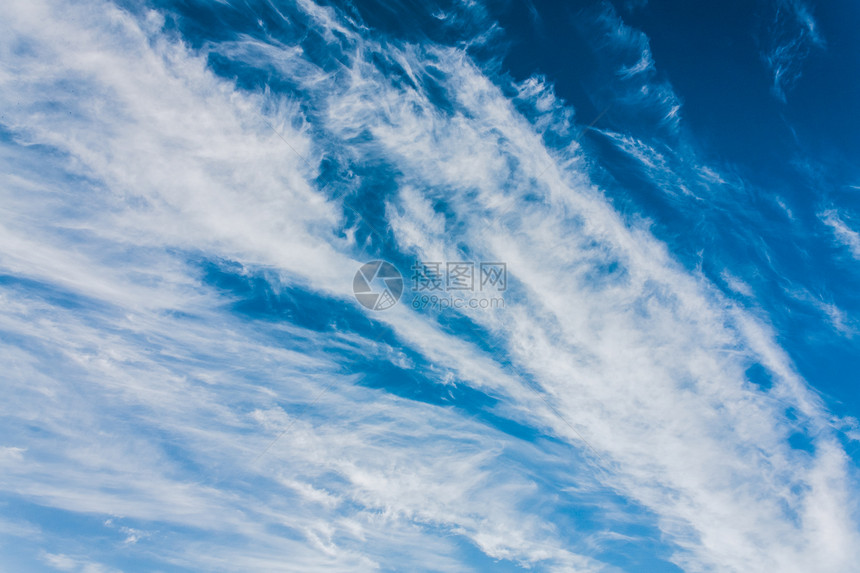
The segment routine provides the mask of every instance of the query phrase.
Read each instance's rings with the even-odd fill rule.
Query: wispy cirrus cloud
[[[768,4],[770,18],[763,24],[761,57],[772,78],[771,93],[780,101],[785,102],[787,93],[801,77],[803,64],[813,50],[823,49],[826,45],[809,5],[801,0],[772,0]]]
[[[27,38],[35,51],[11,62],[21,83],[16,89],[32,96],[32,103],[5,123],[18,142],[6,146],[8,161],[24,160],[4,189],[12,215],[4,222],[3,269],[27,283],[6,283],[3,327],[21,342],[4,349],[6,361],[20,365],[8,388],[18,399],[6,403],[15,419],[37,422],[44,438],[17,432],[8,439],[34,446],[5,469],[5,492],[69,512],[98,512],[164,528],[191,530],[184,542],[164,548],[164,560],[175,565],[221,570],[254,569],[305,570],[328,566],[367,571],[393,559],[418,559],[432,570],[462,570],[455,547],[431,531],[453,531],[471,540],[491,558],[593,569],[592,560],[569,551],[535,515],[518,508],[534,494],[528,479],[499,458],[509,437],[488,438],[487,429],[432,406],[349,389],[356,376],[343,374],[345,356],[374,354],[372,340],[355,339],[331,346],[333,333],[322,335],[299,328],[273,330],[273,339],[318,341],[286,351],[219,311],[228,301],[204,286],[190,258],[230,256],[252,266],[274,268],[282,284],[310,286],[341,306],[357,262],[344,253],[355,246],[335,233],[333,207],[322,195],[307,194],[314,172],[300,156],[313,161],[305,136],[289,128],[302,120],[283,100],[233,91],[232,86],[205,71],[201,59],[177,44],[151,42],[146,35],[159,27],[158,15],[150,12],[142,22],[105,3],[69,8],[60,46],[37,23],[55,14],[56,6],[44,3],[7,6],[17,39]],[[454,367],[486,367],[490,363],[429,324],[412,331],[421,344]],[[66,94],[53,83],[61,75],[87,98],[71,98],[62,109],[75,112],[42,115],[38,92]],[[37,169],[36,142],[47,142],[62,155]],[[347,425],[318,434],[310,420],[335,416]],[[23,65],[34,56],[55,73],[25,72]],[[251,462],[288,425],[290,430],[255,467]],[[219,485],[191,470],[203,466],[231,483]],[[314,358],[311,347],[324,341],[333,354]],[[345,384],[349,394],[339,415],[337,385]],[[222,472],[237,460],[246,468],[231,478]],[[311,84],[327,75],[306,62]],[[266,485],[259,494],[241,484],[246,478]],[[268,128],[267,121],[291,142],[288,150]],[[312,409],[300,409],[327,387],[328,391]],[[278,389],[277,380],[287,381],[295,402]],[[290,562],[282,562],[284,544],[292,548]],[[216,542],[237,535],[239,545]],[[438,424],[447,439],[423,423]],[[54,565],[74,564],[65,557]],[[402,315],[395,325],[413,320]]]
[[[819,218],[831,231],[837,242],[848,250],[856,260],[860,260],[860,234],[849,226],[843,219],[837,210],[832,209],[828,209],[819,214]]]
[[[77,557],[64,554],[43,553],[42,560],[56,570],[78,573],[116,573],[120,570],[104,566],[99,563],[91,561],[85,557]]]
[[[4,495],[76,515],[117,516],[113,531],[125,551],[153,551],[168,565],[194,570],[481,570],[493,566],[605,572],[631,567],[621,561],[645,534],[670,561],[688,570],[842,571],[856,559],[855,482],[826,408],[798,375],[769,328],[721,296],[709,282],[683,269],[645,226],[630,225],[589,179],[579,145],[546,146],[546,130],[568,137],[572,114],[538,77],[513,87],[475,64],[463,50],[437,44],[382,41],[332,8],[303,2],[283,17],[283,36],[240,34],[197,51],[165,32],[160,12],[133,14],[101,1],[68,5],[44,1],[4,4],[2,83],[5,173],[0,262],[6,275],[0,326],[12,342],[1,349],[10,366]],[[403,305],[368,319],[348,297],[353,272],[368,257],[459,259],[465,256],[508,262],[512,284],[505,313],[420,314]],[[240,88],[206,66],[218,57],[263,76],[272,72],[290,87]],[[640,50],[619,75],[624,81],[652,72],[639,37],[611,21],[606,25]],[[102,531],[61,538],[53,565],[81,567],[79,544]],[[310,30],[341,56],[333,63],[299,41]],[[750,384],[745,371],[754,363],[768,370],[775,382],[767,391]],[[659,153],[618,136],[630,151],[662,170]],[[117,549],[100,546],[93,560],[109,563]],[[421,399],[408,385],[428,387],[433,399]],[[807,438],[809,449],[792,448],[790,437]],[[126,544],[129,530],[153,532]]]
[[[591,38],[598,59],[605,66],[612,67],[611,72],[601,75],[606,84],[598,86],[597,93],[602,93],[605,105],[615,112],[622,113],[626,120],[630,116],[637,116],[642,120],[650,120],[650,125],[666,129],[672,134],[677,131],[681,118],[682,101],[665,78],[660,75],[654,60],[648,37],[641,31],[626,24],[610,3],[601,3],[596,9],[582,13],[583,18],[578,24],[586,30],[586,36]]]

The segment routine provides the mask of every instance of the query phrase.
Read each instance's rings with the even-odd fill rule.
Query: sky
[[[860,171],[860,36],[860,6],[847,0],[680,1],[382,0],[5,0],[0,7],[0,566],[9,572],[484,572],[860,572]]]

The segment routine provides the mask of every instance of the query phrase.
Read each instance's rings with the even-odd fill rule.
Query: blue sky
[[[846,1],[411,2],[11,0],[0,5],[0,352],[3,394],[0,436],[0,570],[75,572],[308,571],[845,572],[860,563],[858,333],[860,329],[860,114],[859,7]],[[388,260],[404,277],[399,303],[384,310],[367,309],[353,294],[354,278],[364,262]],[[412,275],[432,262],[470,265],[477,277],[470,290],[421,291]],[[506,271],[504,285],[481,281],[482,264]],[[374,289],[392,288],[386,277],[370,277]]]

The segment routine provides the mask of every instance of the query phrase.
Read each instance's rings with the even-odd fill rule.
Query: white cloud
[[[617,472],[606,479],[660,515],[665,533],[684,549],[675,559],[691,568],[804,570],[816,562],[813,523],[796,524],[783,507],[801,509],[808,500],[796,490],[826,460],[793,450],[787,442],[791,427],[772,397],[745,386],[743,372],[749,360],[762,360],[777,374],[776,394],[802,411],[814,429],[827,424],[819,402],[800,381],[770,333],[710,294],[710,288],[686,276],[666,254],[665,248],[642,231],[628,230],[597,193],[575,177],[550,168],[542,182],[528,177],[540,174],[539,147],[528,125],[514,114],[506,100],[472,68],[456,66],[453,53],[447,69],[470,124],[464,126],[460,117],[435,116],[419,125],[411,115],[414,93],[393,102],[372,133],[386,146],[386,157],[397,157],[404,186],[421,188],[432,201],[445,201],[455,238],[441,239],[438,232],[416,242],[415,227],[394,224],[396,234],[406,233],[404,246],[417,246],[419,258],[456,253],[456,241],[469,244],[476,256],[507,261],[523,290],[525,310],[509,309],[503,318],[485,314],[471,317],[493,332],[504,332],[519,368],[538,379],[548,395]],[[592,266],[607,259],[618,261],[622,271],[593,285]],[[540,194],[541,202],[515,201],[527,193]],[[478,137],[489,124],[501,138]],[[359,96],[364,86],[356,83],[354,102],[370,101]],[[505,167],[507,156],[516,157],[517,171]],[[851,489],[849,477],[842,473],[840,490]],[[854,558],[850,550],[839,558],[844,565]],[[849,520],[850,509],[833,518]],[[460,164],[459,156],[469,159],[469,170]],[[368,118],[356,109],[349,116]],[[569,435],[561,423],[556,431]]]
[[[860,233],[854,230],[845,223],[836,210],[829,209],[819,214],[819,218],[823,223],[829,227],[837,242],[842,246],[848,249],[855,259],[860,260]]]
[[[754,293],[750,285],[734,275],[726,269],[721,274],[721,278],[723,279],[730,290],[745,297],[752,297]]]
[[[825,45],[809,6],[801,0],[773,0],[770,4],[772,19],[765,23],[765,28],[761,40],[763,45],[761,56],[772,77],[772,93],[778,99],[785,103],[787,93],[801,77],[803,63],[814,49],[823,49]]]
[[[62,554],[54,554],[45,552],[42,556],[42,560],[50,566],[57,570],[61,571],[79,573],[120,573],[119,570],[105,566],[99,563],[93,562],[85,558],[80,558]]]
[[[260,68],[274,69],[297,84],[295,96],[313,98],[320,114],[309,118],[283,95],[246,92],[206,70],[205,56],[159,34],[157,15],[142,21],[107,3],[9,2],[2,7],[0,96],[15,143],[3,143],[5,219],[0,236],[0,265],[10,275],[29,279],[69,300],[4,283],[0,328],[16,337],[0,351],[11,373],[3,416],[21,422],[7,443],[27,450],[2,469],[6,492],[69,512],[124,516],[128,533],[165,527],[181,533],[158,548],[168,564],[223,571],[405,568],[463,571],[458,535],[492,558],[548,570],[611,571],[594,552],[621,522],[659,528],[677,563],[691,570],[843,571],[857,560],[854,484],[825,412],[766,328],[719,296],[702,278],[689,276],[644,228],[631,228],[587,179],[578,147],[546,149],[541,131],[572,116],[536,79],[516,91],[551,120],[535,127],[460,49],[375,42],[329,9],[302,3],[325,39],[355,47],[344,74],[325,73],[301,50],[246,37],[206,48]],[[346,305],[360,247],[340,234],[346,216],[313,183],[325,149],[347,164],[383,161],[397,172],[397,191],[383,200],[391,235],[404,254],[458,260],[465,244],[476,258],[507,261],[512,283],[505,312],[467,315],[502,347],[499,356],[403,305],[374,317],[374,329],[390,329],[402,349],[352,333],[242,320],[225,309],[232,299],[202,282],[189,257],[235,260],[251,271],[267,268],[284,287],[300,288],[333,305]],[[433,406],[360,385],[353,355],[405,364],[403,349],[427,363],[425,377],[479,390],[498,401],[491,411],[546,437],[530,444],[451,408]],[[567,510],[581,500],[606,508],[606,527],[581,531]],[[450,111],[438,110],[420,86],[429,65],[452,102]],[[776,383],[768,393],[751,389],[743,372],[753,360],[772,371]],[[397,62],[418,87],[397,84],[378,64]],[[793,450],[787,437],[798,430],[810,434],[814,452]],[[45,558],[55,566],[83,567],[69,550]],[[134,534],[125,550],[146,547],[154,538]],[[626,513],[611,497],[619,494],[641,511]],[[255,463],[257,456],[284,430],[289,430]],[[797,421],[787,420],[786,407],[797,409]]]
[[[6,469],[7,485],[16,495],[68,511],[105,514],[193,529],[212,540],[182,542],[163,548],[166,561],[221,570],[305,570],[331,566],[362,571],[387,563],[402,550],[434,570],[462,570],[450,541],[429,534],[435,528],[449,529],[474,541],[492,557],[592,568],[590,560],[565,549],[536,515],[521,510],[512,492],[533,490],[520,471],[508,471],[506,480],[491,478],[507,438],[435,408],[348,389],[355,377],[341,375],[338,355],[349,348],[371,350],[378,345],[357,339],[321,339],[299,328],[281,330],[297,340],[315,338],[334,358],[305,346],[294,351],[273,347],[218,310],[224,301],[202,284],[183,260],[185,251],[275,268],[287,283],[306,285],[343,299],[357,262],[342,253],[352,245],[336,239],[337,212],[307,182],[315,173],[271,134],[264,117],[312,164],[317,163],[306,133],[289,128],[302,118],[279,98],[242,93],[205,71],[201,57],[156,36],[149,38],[130,15],[104,3],[65,7],[65,18],[50,32],[39,26],[56,8],[48,3],[6,5],[9,41],[26,38],[35,51],[9,59],[18,79],[13,92],[6,83],[3,97],[29,96],[31,104],[18,107],[7,124],[22,144],[46,143],[65,154],[45,173],[16,169],[17,179],[4,189],[13,213],[4,229],[2,262],[6,270],[83,299],[83,308],[54,307],[22,289],[7,289],[2,325],[28,343],[3,349],[7,363],[18,363],[8,415],[37,421],[47,437],[22,436],[38,453]],[[293,412],[331,382],[335,384],[314,408],[297,411],[305,416],[332,416],[341,423],[316,428],[303,416],[256,466],[246,467],[274,434],[255,414],[288,403]],[[241,474],[268,485],[262,493],[244,491],[240,482],[217,488],[183,469],[182,457],[215,473],[240,461]],[[447,353],[459,364],[489,366],[492,360],[473,356],[428,324],[415,333],[430,350]],[[74,113],[42,114],[40,94],[66,94],[68,80],[87,98],[64,102]],[[181,443],[180,461],[167,454],[152,431]],[[255,541],[251,549],[215,541],[222,534]],[[291,541],[266,529],[277,525],[300,533]],[[147,542],[129,526],[125,541]],[[378,441],[400,436],[399,445],[383,448]],[[7,152],[28,159],[28,150],[11,146]],[[285,545],[293,552],[290,564],[279,559]],[[71,558],[59,556],[55,563],[78,567]],[[496,385],[489,368],[480,383]],[[73,174],[51,177],[51,169]],[[375,463],[400,458],[398,465]],[[414,319],[395,315],[402,324]]]
[[[677,132],[681,119],[682,102],[668,81],[660,77],[650,47],[650,41],[646,34],[626,24],[610,3],[603,3],[589,18],[588,29],[593,36],[594,47],[597,58],[605,64],[614,67],[615,82],[608,78],[609,86],[599,86],[596,92],[610,90],[605,102],[613,109],[622,109],[641,118],[653,116],[659,126],[665,127],[672,133]]]

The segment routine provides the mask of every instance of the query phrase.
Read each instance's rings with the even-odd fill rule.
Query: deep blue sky
[[[599,50],[588,40],[595,32],[584,17],[605,5],[593,2],[559,2],[511,3],[499,13],[499,20],[509,33],[511,48],[504,58],[504,68],[520,80],[536,72],[548,75],[559,94],[573,105],[582,124],[600,116],[597,127],[604,126],[661,142],[683,154],[687,148],[699,158],[725,167],[751,185],[738,196],[727,199],[731,208],[756,212],[726,214],[722,196],[705,207],[684,205],[675,210],[644,197],[636,205],[664,226],[661,239],[674,242],[690,268],[699,264],[718,275],[722,268],[708,268],[707,264],[723,265],[728,257],[740,267],[761,255],[749,241],[751,235],[768,246],[779,267],[771,273],[764,261],[756,261],[750,281],[767,281],[768,293],[758,303],[765,305],[803,372],[846,413],[860,409],[860,388],[857,384],[858,343],[829,335],[830,327],[782,296],[784,280],[798,281],[855,315],[860,307],[856,269],[846,267],[816,227],[816,213],[833,203],[855,211],[860,205],[856,159],[860,154],[860,75],[860,41],[850,23],[858,21],[858,7],[849,2],[809,3],[824,45],[808,47],[796,65],[799,75],[784,102],[773,96],[773,80],[760,55],[772,32],[773,4],[751,2],[675,2],[658,0],[645,3],[618,2],[615,7],[628,24],[646,34],[660,77],[669,82],[683,103],[682,137],[666,137],[650,123],[611,108],[614,70],[603,67]],[[782,196],[803,223],[802,230],[789,228],[769,199]],[[627,184],[615,193],[637,195],[644,182],[627,178]],[[744,227],[738,242],[732,243],[732,226]],[[687,233],[692,221],[703,226],[702,233]],[[619,165],[616,177],[630,177],[626,165]]]

